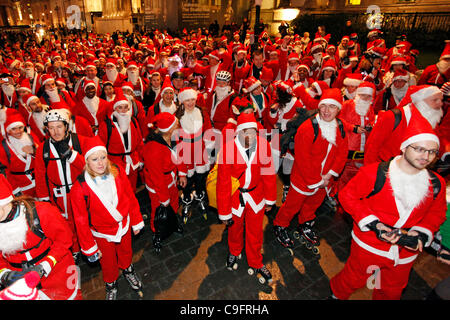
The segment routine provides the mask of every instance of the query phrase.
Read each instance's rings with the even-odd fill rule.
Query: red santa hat
[[[422,101],[427,98],[437,93],[441,93],[441,92],[437,86],[431,85],[419,85],[417,86],[413,86],[409,87],[408,91],[406,95],[406,96],[410,96],[411,101],[415,104],[416,103]]]
[[[410,123],[406,129],[402,142],[400,146],[400,150],[401,150],[414,143],[421,141],[431,141],[436,142],[439,147],[440,142],[438,137],[432,128],[430,123],[424,119],[416,119]]]
[[[92,80],[86,80],[83,88],[84,91],[84,93],[89,86],[94,86],[96,89],[96,85],[94,81]]]
[[[313,44],[310,50],[310,52],[312,52],[317,49],[321,49],[323,52],[323,46],[319,43],[321,42],[317,42]]]
[[[6,205],[12,201],[13,199],[13,190],[11,185],[7,180],[4,175],[0,175],[0,206],[2,206]]]
[[[33,100],[38,99],[38,100],[40,99],[36,96],[30,93],[31,94],[26,94],[26,95],[22,97],[23,102],[28,106],[29,106],[29,105]]]
[[[67,80],[64,78],[58,78],[55,80],[56,84],[63,85],[64,85],[65,88],[67,85]]]
[[[329,85],[324,81],[320,80],[318,80],[314,82],[310,85],[313,86],[315,88],[318,93],[319,96],[321,96],[327,88],[328,89],[329,89]]]
[[[246,129],[252,128],[257,129],[258,129],[258,127],[256,119],[254,113],[242,113],[238,116],[237,121],[236,133],[237,132]]]
[[[401,57],[396,57],[391,60],[391,66],[396,65],[405,65],[405,67],[407,63],[405,58]]]
[[[187,87],[181,90],[178,95],[178,99],[179,103],[184,103],[184,101],[191,99],[197,99],[198,93],[197,91],[191,88]]]
[[[243,88],[244,93],[249,93],[261,85],[261,82],[253,76],[250,76],[250,77],[244,80],[244,90]]]
[[[85,69],[90,68],[97,68],[94,60],[88,60],[85,65]]]
[[[269,82],[273,81],[273,73],[272,69],[265,67],[263,67],[261,72],[260,75],[260,80],[269,81]]]
[[[42,74],[41,81],[42,81],[41,84],[43,86],[47,83],[52,80],[54,80],[53,76],[52,76],[49,74],[44,74],[43,76]]]
[[[212,51],[211,54],[210,52],[208,56],[213,58],[217,60],[220,60],[219,54],[217,50]]]
[[[124,89],[128,89],[133,91],[134,90],[133,87],[134,87],[132,83],[129,81],[125,82],[123,82],[121,88]]]
[[[244,110],[248,109],[252,109],[253,113],[255,110],[252,103],[247,99],[248,98],[244,96],[242,97],[236,97],[233,101],[232,109],[233,113],[237,115],[241,114]]]
[[[331,70],[335,72],[336,74],[337,68],[336,64],[333,59],[328,59],[330,60],[325,61],[322,67],[322,72],[326,70]]]
[[[287,82],[283,81],[280,81],[276,83],[276,88],[281,90],[287,93],[292,94],[293,91],[291,86]]]
[[[152,123],[149,124],[149,127],[155,126],[157,128],[162,132],[167,132],[175,125],[177,120],[175,116],[173,114],[166,112],[162,112],[160,113],[159,113],[153,118]]]
[[[166,76],[163,83],[161,90],[161,95],[163,95],[163,94],[166,90],[170,90],[175,91],[174,88],[171,83],[170,77],[167,74]]]
[[[349,73],[348,75],[347,73],[345,80],[344,78],[343,84],[346,86],[353,86],[357,87],[363,81],[362,78],[362,74],[358,73]]]
[[[18,89],[16,90],[25,90],[29,92],[30,93],[32,92],[31,88],[30,81],[28,78],[24,78],[20,83]]]
[[[95,152],[102,150],[102,151],[107,152],[105,145],[99,136],[94,136],[92,137],[87,137],[87,138],[83,140],[83,144],[82,149],[85,159],[86,159],[92,154]]]
[[[446,40],[445,43],[445,47],[440,57],[440,60],[445,59],[446,59],[450,58],[450,40]]]
[[[322,104],[330,104],[334,105],[340,109],[342,108],[343,99],[342,94],[340,90],[336,88],[332,88],[330,89],[326,89],[324,90],[318,105],[319,108]]]
[[[117,60],[113,58],[109,58],[108,60],[107,58],[107,61],[105,65],[111,65],[116,66],[117,62]]]
[[[407,70],[403,69],[398,69],[400,70],[396,70],[393,75],[392,81],[399,80],[403,80],[408,82],[409,80],[409,75]]]
[[[293,52],[291,53],[290,53],[288,57],[288,61],[300,61],[300,58],[297,52]]]
[[[367,38],[369,38],[373,36],[381,35],[382,33],[382,31],[378,29],[374,29],[370,31],[369,31],[367,35]]]
[[[21,278],[0,292],[0,300],[40,300],[39,295],[37,288],[36,288],[40,281],[40,276],[36,271],[32,271],[27,273]]]
[[[376,92],[376,88],[374,84],[371,82],[366,81],[362,81],[356,90],[356,94],[364,94],[371,95],[373,99],[373,96],[374,98]]]
[[[126,67],[126,69],[130,69],[128,68],[133,67],[139,68],[136,62],[134,61],[129,61]]]
[[[6,119],[4,127],[5,127],[5,131],[7,132],[12,129],[19,126],[26,126],[26,122],[25,121],[19,112],[14,112],[12,113],[7,115],[7,119]]]

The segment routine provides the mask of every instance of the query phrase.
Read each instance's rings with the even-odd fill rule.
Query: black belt
[[[201,140],[203,137],[204,133],[202,131],[202,134],[198,136],[193,138],[194,139],[186,138],[182,136],[179,137],[181,141],[188,143],[194,143]]]
[[[21,172],[10,171],[9,173],[13,175],[28,175],[33,173],[34,172],[34,168],[32,169],[31,169]]]
[[[33,265],[37,263],[37,262],[41,260],[48,255],[49,251],[50,251],[50,247],[43,252],[39,255],[31,260],[27,261],[23,261],[20,263],[15,263],[9,262],[10,265],[15,268],[19,269],[23,268],[23,266],[24,264]]]
[[[108,155],[115,156],[123,156],[121,157],[125,156],[133,154],[132,153],[132,151],[124,153],[116,153],[108,152]]]
[[[254,187],[249,189],[243,188],[238,188],[239,192],[240,190],[239,196],[239,200],[242,207],[245,207],[244,199],[243,198],[242,193],[247,193],[252,191],[257,188],[256,187],[256,186]]]
[[[349,150],[348,155],[348,159],[357,160],[365,159],[364,158],[364,151],[359,151]]]

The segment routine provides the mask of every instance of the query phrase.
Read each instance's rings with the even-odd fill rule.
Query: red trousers
[[[315,219],[316,216],[315,213],[322,203],[326,195],[325,189],[317,189],[317,192],[312,195],[305,195],[297,192],[291,185],[285,201],[280,208],[273,222],[274,225],[284,227],[288,227],[293,217],[299,212],[298,221],[300,225],[308,221]]]
[[[80,252],[80,247],[79,245],[77,233],[75,227],[75,223],[74,221],[72,208],[70,200],[70,193],[66,195],[67,201],[67,217],[64,216],[64,209],[65,209],[63,197],[58,197],[56,198],[51,196],[52,202],[55,206],[55,199],[56,201],[56,206],[61,212],[61,213],[68,223],[69,228],[72,232],[72,237],[73,243],[71,249],[72,253],[76,252]]]
[[[263,241],[263,230],[264,208],[256,214],[248,204],[246,206],[240,218],[233,214],[233,218],[234,224],[228,228],[228,242],[229,250],[232,255],[237,256],[241,253],[244,247],[244,237],[245,239],[245,249],[248,265],[253,268],[261,268],[263,265],[261,252]],[[244,235],[244,230],[245,232],[245,238]]]
[[[127,233],[124,235],[119,243],[113,242],[109,242],[103,238],[99,238],[95,237],[95,240],[102,255],[100,262],[102,270],[104,282],[110,283],[116,281],[119,275],[119,269],[126,269],[131,265],[132,259],[131,226]]]
[[[374,254],[362,248],[352,240],[350,257],[348,259],[342,271],[330,280],[330,286],[333,293],[338,299],[348,299],[353,292],[358,289],[367,286],[373,290],[372,298],[375,300],[400,300],[403,289],[407,286],[410,272],[414,261],[407,264],[400,264],[394,267],[394,261]],[[373,276],[372,273],[375,269],[377,271]]]
[[[151,203],[151,210],[150,225],[152,232],[155,232],[154,222],[155,214],[157,208],[160,204],[160,199],[157,194],[150,191],[149,190],[149,195]],[[176,213],[178,212],[179,204],[179,192],[177,186],[173,186],[169,188],[170,200],[170,204]]]

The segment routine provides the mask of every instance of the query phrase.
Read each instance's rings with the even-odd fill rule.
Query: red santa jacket
[[[0,162],[6,166],[6,177],[11,184],[13,189],[13,194],[35,188],[34,169],[34,156],[28,154],[24,156],[12,146],[9,139],[4,139],[0,148]],[[40,140],[31,132],[30,133],[24,132],[24,134],[28,135],[37,148]]]
[[[143,149],[144,171],[144,177],[146,188],[151,192],[158,196],[160,203],[167,206],[170,202],[170,194],[169,189],[175,187],[176,189],[177,179],[178,176],[187,176],[187,169],[184,163],[178,158],[176,145],[169,146],[160,135],[154,135],[145,145]]]
[[[80,100],[76,109],[72,113],[76,116],[80,116],[85,118],[93,129],[97,128],[107,114],[110,109],[111,103],[103,99],[96,96],[92,99],[98,99],[98,108],[95,116],[91,113],[87,107],[85,102],[88,98],[86,97]]]
[[[142,102],[144,98],[144,94],[149,85],[149,81],[148,79],[143,77],[139,77],[136,83],[137,84],[133,84],[134,98]],[[126,78],[125,82],[131,82],[131,80],[127,78]]]
[[[216,70],[214,73],[211,69],[211,66],[207,65],[208,66],[202,66],[197,63],[193,69],[193,72],[203,75],[205,79],[204,87],[206,92],[212,92],[215,86],[215,81],[216,81],[215,77],[217,72],[225,70],[228,71],[231,66],[232,58],[230,54],[226,52],[223,53],[218,56],[223,60],[218,65]]]
[[[250,208],[253,212],[258,213],[267,205],[272,205],[276,203],[277,194],[276,189],[276,175],[271,152],[271,148],[267,140],[259,136],[256,137],[256,146],[249,159],[244,148],[236,135],[236,139],[228,140],[221,150],[218,161],[217,176],[217,202],[219,217],[222,220],[227,220],[231,218],[233,214],[239,217],[241,216],[245,207]],[[232,195],[232,188],[231,177],[238,179],[240,187],[248,192],[241,192],[238,190]],[[244,207],[241,205],[240,198],[241,193]]]
[[[421,85],[425,84],[441,86],[446,82],[450,80],[450,69],[449,67],[445,73],[441,73],[438,68],[437,64],[433,64],[425,68],[419,80],[418,81],[417,85]]]
[[[232,78],[232,82],[231,86],[235,92],[241,92],[241,90],[244,86],[243,87],[244,80],[248,78],[250,75],[251,69],[251,65],[246,61],[245,60],[242,66],[238,66],[235,62],[232,67],[232,73],[231,71]]]
[[[308,120],[302,123],[298,129],[294,139],[294,151],[295,155],[291,175],[291,186],[298,192],[307,195],[311,195],[317,192],[317,188],[323,183],[323,176],[329,173],[334,177],[338,177],[345,165],[348,153],[348,135],[343,136],[338,125],[336,127],[336,136],[334,145],[322,136],[322,131],[318,125],[318,133],[316,137],[314,131],[313,122]],[[317,113],[315,119],[320,118]]]
[[[108,82],[112,82],[114,88],[120,88],[125,81],[127,77],[123,74],[119,72],[118,71],[116,79],[114,81],[110,80],[109,79],[105,72],[105,74],[102,78],[103,83]]]
[[[115,178],[112,174],[107,178],[111,180],[111,184],[113,188],[113,203],[104,198],[101,190],[93,179],[85,170],[74,184],[71,193],[71,201],[74,214],[74,219],[81,249],[84,255],[90,256],[98,252],[98,248],[95,238],[103,238],[111,242],[120,242],[122,236],[126,234],[130,227],[134,230],[139,230],[145,226],[140,211],[139,204],[129,182],[128,178],[123,170],[118,167],[118,174]]]
[[[375,115],[372,107],[369,108],[365,116],[362,116],[357,113],[355,109],[355,104],[354,100],[348,100],[343,103],[339,116],[343,123],[347,125],[346,130],[348,134],[348,149],[355,151],[364,151],[366,142],[370,132],[366,133],[358,134],[353,131],[356,126],[364,127],[369,126],[373,126],[375,119]]]
[[[345,210],[353,217],[354,223],[352,235],[354,241],[360,246],[370,252],[394,260],[397,265],[412,262],[417,256],[417,252],[379,240],[374,232],[369,231],[367,224],[376,220],[392,227],[419,231],[428,235],[428,241],[425,245],[429,245],[433,239],[433,235],[445,220],[446,205],[445,194],[445,183],[441,176],[437,176],[442,187],[435,200],[434,198],[432,182],[429,183],[429,191],[419,205],[408,211],[401,206],[399,211],[392,189],[389,175],[393,173],[394,161],[399,158],[397,157],[389,164],[389,172],[386,176],[386,180],[382,189],[372,197],[366,197],[373,191],[377,175],[378,163],[373,163],[361,168],[357,174],[339,193],[339,200]]]
[[[113,112],[109,117],[100,123],[98,135],[107,147],[109,158],[110,160],[120,166],[128,175],[132,170],[135,171],[139,168],[141,161],[141,157],[140,155],[143,144],[142,137],[138,123],[134,119],[130,121],[129,127],[125,134],[127,138],[126,139],[120,130],[120,127]],[[108,135],[108,130],[110,130],[110,135]]]
[[[44,128],[39,125],[34,116],[45,117],[45,113],[44,111],[41,113],[33,115],[33,112],[29,113],[29,117],[27,119],[28,124],[31,130],[41,143],[42,142],[46,139],[47,134],[44,130]],[[49,109],[46,105],[45,108],[47,110]]]
[[[280,108],[275,111],[274,109],[268,111],[268,115],[265,120],[264,125],[267,129],[272,129],[278,127],[282,132],[286,130],[286,126],[288,121],[294,117],[297,111],[297,108],[304,108],[304,106],[300,100],[294,97],[293,97],[290,102],[286,104],[284,108]]]
[[[206,99],[206,109],[210,119],[213,127],[218,130],[221,131],[227,123],[228,119],[233,117],[232,108],[231,109],[232,102],[236,96],[234,90],[231,90],[225,97],[220,100],[218,100],[215,92],[211,92]]]
[[[26,240],[24,244],[24,251],[8,255],[0,254],[0,270],[5,271],[12,270],[21,271],[23,268],[16,265],[26,261],[31,261],[35,264],[41,264],[44,268],[47,274],[41,279],[42,292],[49,298],[53,300],[70,300],[76,298],[81,298],[76,281],[73,286],[68,286],[69,280],[71,284],[78,279],[74,273],[76,268],[69,269],[74,266],[73,258],[69,249],[72,245],[72,233],[66,221],[62,218],[60,213],[55,206],[45,202],[35,202],[36,212],[39,219],[40,226],[45,237],[42,237],[36,234],[29,228],[26,234]]]

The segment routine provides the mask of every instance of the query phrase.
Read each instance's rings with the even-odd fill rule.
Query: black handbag
[[[178,227],[178,220],[175,212],[172,207],[173,206],[168,205],[167,207],[161,205],[156,209],[154,221],[154,224],[156,231],[160,236],[161,240],[168,238],[173,232],[177,231]]]

